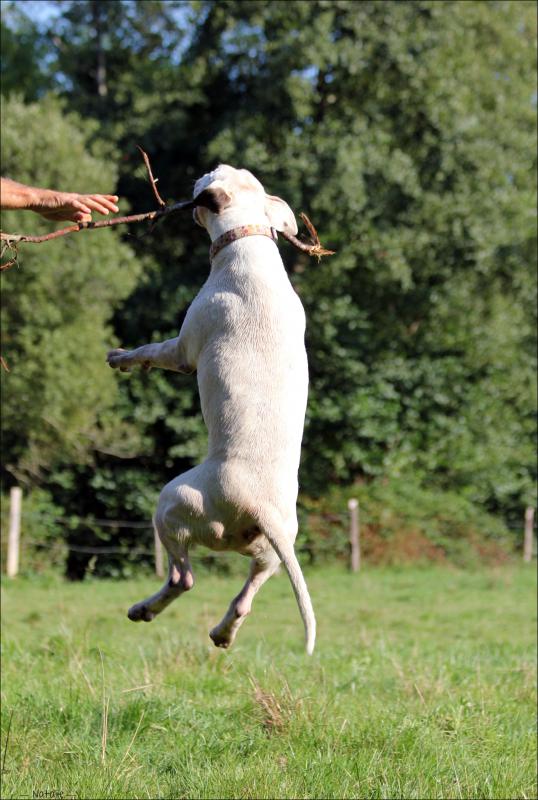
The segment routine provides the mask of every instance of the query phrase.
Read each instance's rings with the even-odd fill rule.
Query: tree
[[[0,34],[2,58],[0,64],[0,78],[2,93],[6,97],[14,93],[24,97],[25,101],[35,101],[52,87],[51,76],[43,70],[43,62],[48,50],[47,45],[34,22],[14,2],[2,2],[0,28]]]
[[[250,168],[270,190],[312,217],[324,243],[339,251],[319,266],[282,244],[285,263],[307,309],[311,387],[301,475],[302,488],[311,493],[323,492],[328,483],[412,475],[424,484],[451,488],[491,509],[510,515],[531,499],[534,470],[535,259],[536,65],[534,6],[524,2],[353,2],[346,0],[282,3],[204,0],[193,3],[67,3],[48,37],[55,88],[69,108],[99,123],[89,134],[104,152],[119,153],[119,192],[139,211],[153,203],[134,143],[150,153],[162,196],[173,201],[189,196],[194,179],[221,161]],[[114,330],[125,347],[175,335],[187,307],[207,274],[207,242],[187,217],[162,223],[151,237],[127,239],[143,269],[130,297],[114,302]],[[129,486],[157,486],[204,455],[205,437],[193,380],[156,371],[120,378],[121,418],[135,421],[140,445],[129,465]],[[119,509],[119,483],[126,474],[126,465],[100,453],[96,471],[80,471],[70,496],[93,481],[91,500],[96,508]],[[129,514],[141,513],[133,492]]]
[[[27,482],[69,460],[88,462],[95,450],[120,448],[128,427],[114,415],[118,394],[116,381],[104,362],[107,349],[114,340],[109,322],[115,307],[133,288],[139,268],[131,249],[122,244],[116,232],[83,234],[27,248],[20,252],[20,265],[3,274],[2,342],[11,373],[3,373],[3,402],[2,429],[5,470],[20,481]],[[25,105],[15,97],[5,102],[2,144],[2,165],[4,173],[26,184],[83,192],[94,191],[110,192],[115,188],[116,174],[114,167],[87,150],[87,124],[71,113],[68,117],[58,102],[51,98],[38,104]],[[41,232],[50,229],[50,223],[26,212],[3,212],[3,224],[6,230]]]
[[[533,483],[534,343],[535,180],[536,26],[533,7],[528,3],[340,2],[263,4],[243,2],[208,3],[188,58],[206,65],[205,95],[218,129],[206,145],[206,160],[240,161],[299,208],[306,208],[338,255],[317,269],[295,255],[292,278],[307,307],[308,341],[312,377],[302,485],[319,490],[330,481],[366,476],[418,473],[424,481],[460,488],[473,499],[504,510],[530,501]]]
[[[270,189],[311,214],[325,240],[339,251],[319,268],[285,249],[293,281],[307,308],[311,387],[301,484],[315,492],[331,481],[348,481],[358,476],[419,473],[424,481],[462,488],[470,497],[499,509],[521,503],[532,487],[533,342],[533,279],[530,265],[536,247],[531,214],[535,189],[535,111],[535,18],[529,3],[350,2],[346,0],[269,4],[232,0],[196,3],[188,49],[175,67],[158,41],[143,52],[160,66],[153,74],[144,62],[126,58],[117,73],[118,88],[136,79],[145,89],[129,102],[137,126],[141,120],[135,109],[151,106],[151,119],[145,119],[144,144],[152,154],[166,195],[221,160],[251,168]],[[156,266],[151,286],[141,286],[117,324],[129,343],[168,334],[175,327],[178,275]],[[179,292],[184,304],[192,297],[207,266],[198,240],[181,220],[175,230],[164,230],[153,251],[157,264],[168,265],[184,252],[191,262],[182,267]],[[179,390],[189,414],[197,411],[196,398],[182,385]],[[168,378],[159,378],[159,397],[175,395]],[[149,386],[136,399],[143,404],[156,396]],[[133,183],[124,170],[124,188],[133,197]],[[196,455],[185,439],[181,454]]]

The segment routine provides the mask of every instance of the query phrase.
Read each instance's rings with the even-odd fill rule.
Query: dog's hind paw
[[[215,646],[226,649],[230,647],[233,641],[230,638],[218,633],[216,629],[214,629],[208,633]]]
[[[149,622],[153,620],[156,615],[152,612],[149,609],[146,605],[142,604],[136,604],[129,609],[127,614],[129,619],[134,622],[144,621]]]

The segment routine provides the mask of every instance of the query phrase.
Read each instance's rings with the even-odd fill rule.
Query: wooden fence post
[[[527,507],[525,513],[524,543],[523,552],[523,556],[524,562],[531,563],[533,550],[534,526],[534,515],[535,511],[533,507]]]
[[[164,578],[164,573],[163,550],[162,543],[156,529],[154,528],[155,557],[155,570],[157,577]]]
[[[6,571],[8,577],[16,577],[19,567],[19,552],[20,542],[21,520],[22,492],[21,487],[12,487],[10,491],[10,506],[9,529]]]
[[[348,501],[348,507],[350,514],[350,534],[351,556],[351,570],[355,572],[359,571],[361,558],[360,557],[360,532],[359,509],[359,501],[353,498]]]

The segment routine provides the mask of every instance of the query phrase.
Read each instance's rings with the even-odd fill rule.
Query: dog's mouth
[[[215,214],[220,214],[223,210],[231,205],[231,197],[222,187],[212,187],[210,186],[204,190],[194,198],[192,202],[195,207],[203,207]]]

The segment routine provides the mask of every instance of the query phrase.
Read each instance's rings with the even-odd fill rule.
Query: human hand
[[[118,197],[114,195],[88,194],[81,194],[55,191],[51,190],[42,190],[36,201],[29,207],[47,220],[56,221],[91,222],[93,210],[103,215],[107,215],[111,212],[115,213],[119,210],[117,205]]]

